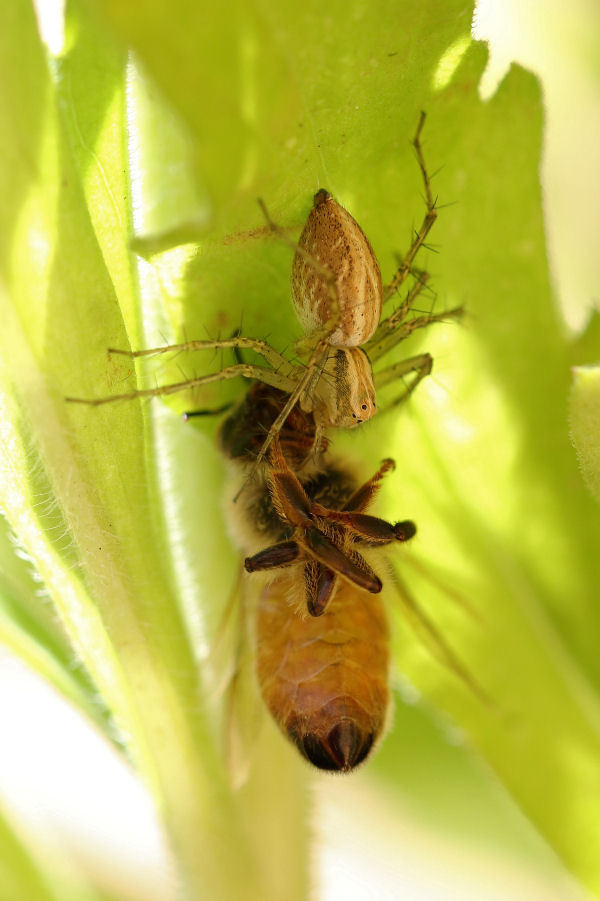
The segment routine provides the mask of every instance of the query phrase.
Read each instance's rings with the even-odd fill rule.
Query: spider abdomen
[[[327,269],[334,278],[340,317],[338,326],[328,338],[328,343],[334,346],[357,347],[365,343],[374,333],[380,320],[382,305],[382,281],[379,265],[368,239],[354,218],[326,190],[321,190],[314,196],[314,204],[299,240],[299,248],[293,260],[291,276],[292,298],[296,313],[306,333],[311,334],[326,326],[336,312],[332,307],[331,289],[324,276],[301,251]]]

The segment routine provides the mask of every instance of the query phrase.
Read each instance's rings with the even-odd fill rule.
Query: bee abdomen
[[[275,580],[263,592],[257,614],[258,678],[265,703],[281,729],[307,759],[321,769],[348,771],[365,759],[383,730],[389,701],[388,678],[388,631],[383,606],[379,596],[371,595],[346,582],[340,585],[325,614],[318,618],[301,616],[291,610],[286,600],[295,575],[291,573]]]
[[[347,712],[340,716],[328,717],[326,711],[323,718],[331,727],[311,729],[305,722],[299,721],[286,724],[285,730],[300,752],[319,769],[330,770],[349,771],[366,759],[384,724],[371,724],[364,715],[364,710],[357,718],[352,712],[352,699],[340,699]]]

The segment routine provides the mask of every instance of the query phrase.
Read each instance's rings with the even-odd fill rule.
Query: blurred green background
[[[597,7],[582,0],[567,13],[560,4],[479,4],[472,37],[472,7],[460,1],[304,4],[229,3],[217,9],[189,3],[39,2],[17,0],[0,13],[1,279],[0,379],[3,462],[0,500],[7,522],[0,539],[3,742],[0,752],[0,899],[246,898],[575,899],[600,891],[600,744],[597,588],[600,574],[598,506],[587,486],[598,486],[598,377],[591,367],[572,380],[571,367],[590,365],[599,357],[596,147],[600,136]],[[385,454],[399,463],[380,501],[385,516],[417,520],[418,537],[394,566],[493,703],[484,705],[419,642],[390,591],[397,699],[388,734],[373,761],[347,779],[308,772],[265,717],[244,788],[232,790],[222,745],[223,700],[207,677],[216,635],[240,565],[223,518],[224,466],[214,445],[214,422],[191,428],[174,415],[191,401],[68,409],[64,395],[97,396],[129,389],[134,383],[131,363],[106,357],[106,347],[152,346],[173,340],[229,334],[236,326],[285,350],[301,332],[288,302],[291,250],[265,234],[256,198],[264,197],[275,220],[298,234],[316,189],[325,186],[356,216],[374,246],[386,279],[423,213],[422,187],[410,144],[421,108],[428,112],[423,145],[441,212],[422,263],[432,273],[438,307],[466,306],[465,325],[438,326],[410,339],[399,356],[430,350],[436,367],[406,408],[351,435],[335,435],[335,450],[371,468]],[[222,358],[149,362],[136,375],[147,386],[221,367]],[[240,396],[245,386],[227,383],[191,398],[202,407]]]

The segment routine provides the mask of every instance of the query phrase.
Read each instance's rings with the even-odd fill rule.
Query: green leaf
[[[113,344],[124,343],[123,321],[116,295],[127,310],[136,269],[128,250],[130,220],[123,178],[125,161],[124,66],[116,64],[112,43],[104,43],[99,32],[88,46],[86,71],[76,71],[76,88],[69,82],[68,59],[57,91],[37,36],[33,14],[24,2],[5,10],[2,30],[4,71],[0,110],[14,142],[5,146],[3,173],[2,347],[3,441],[2,504],[9,522],[52,597],[75,652],[89,672],[122,733],[130,755],[161,807],[187,881],[217,897],[235,894],[242,882],[253,892],[253,865],[198,685],[196,662],[174,594],[162,536],[151,516],[153,476],[146,470],[141,412],[132,405],[78,429],[70,425],[64,395],[68,383],[97,384],[104,372],[107,334]],[[11,78],[11,67],[24,58],[29,62],[25,79]],[[75,10],[69,23],[74,35],[85,28],[86,18]],[[82,93],[97,115],[78,116]],[[115,434],[123,439],[115,456]],[[98,90],[98,77],[105,78],[104,90]],[[92,371],[84,362],[95,357]],[[73,67],[82,63],[75,52]]]
[[[26,897],[32,901],[57,901],[61,897],[58,893],[58,887],[53,887],[52,882],[43,876],[39,865],[23,845],[16,833],[2,815],[0,815],[0,847],[2,851],[0,867],[0,892],[3,898],[13,898]]]
[[[435,707],[449,713],[563,861],[588,887],[600,892],[597,596],[600,527],[569,442],[567,412],[571,348],[554,306],[546,262],[538,171],[542,128],[540,92],[533,78],[515,67],[486,105],[476,95],[486,53],[469,39],[471,7],[457,0],[443,6],[413,2],[397,3],[305,3],[301,9],[258,2],[211,6],[159,2],[70,4],[63,56],[49,62],[38,41],[32,14],[23,0],[2,12],[0,114],[3,124],[0,225],[3,328],[0,334],[3,444],[1,502],[17,539],[52,598],[71,646],[120,729],[130,757],[152,789],[189,887],[203,897],[297,897],[306,896],[305,778],[291,750],[271,728],[255,754],[251,782],[238,796],[230,790],[201,664],[233,585],[237,558],[228,543],[221,510],[225,477],[210,427],[184,427],[165,405],[122,404],[98,409],[66,407],[63,396],[102,396],[134,385],[130,364],[106,355],[107,347],[152,346],[171,337],[229,334],[238,326],[284,350],[301,333],[287,301],[291,248],[267,235],[255,198],[262,196],[278,223],[298,233],[317,187],[329,188],[362,224],[388,277],[423,212],[419,172],[409,146],[422,108],[428,113],[423,146],[440,200],[440,220],[430,238],[439,253],[422,260],[434,274],[439,307],[466,305],[466,322],[414,335],[397,353],[403,357],[430,348],[436,360],[434,373],[404,410],[382,416],[360,433],[335,437],[336,452],[363,460],[366,475],[386,453],[400,464],[383,497],[391,518],[414,517],[420,532],[400,568],[413,593],[491,701],[486,706],[401,628],[394,650],[397,664]],[[44,617],[36,615],[22,631],[63,667]],[[245,388],[220,385],[192,399],[198,406],[216,406]],[[174,371],[162,362],[139,369],[140,381],[169,380]],[[397,786],[404,774],[390,767],[384,753],[369,766]],[[222,365],[214,359],[176,362],[186,374]],[[468,602],[476,617],[449,603],[453,594]],[[129,48],[138,70],[125,68]]]
[[[116,896],[93,885],[92,881],[66,853],[60,857],[52,858],[48,851],[49,842],[36,842],[23,835],[17,824],[1,809],[0,815],[0,897],[7,900],[25,898],[29,901],[121,901]]]
[[[585,368],[581,367],[574,370],[573,377],[573,387],[570,400],[570,413],[571,435],[577,454],[583,477],[590,490],[596,499],[600,501],[600,371],[598,366]]]

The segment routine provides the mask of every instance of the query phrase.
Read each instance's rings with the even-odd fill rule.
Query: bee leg
[[[350,511],[362,512],[369,506],[379,489],[381,481],[386,474],[395,469],[395,462],[390,458],[386,458],[382,462],[380,467],[374,475],[354,492],[344,505],[343,510]]]
[[[315,526],[304,529],[298,529],[295,537],[299,545],[306,555],[350,582],[374,594],[379,593],[382,588],[382,582],[360,554],[340,549],[332,540]]]
[[[314,617],[322,616],[332,597],[337,584],[337,578],[334,572],[316,561],[310,560],[306,563],[304,571],[308,614]]]
[[[297,560],[300,548],[308,558],[320,563],[326,568],[331,570],[371,593],[378,593],[382,587],[381,581],[361,555],[355,552],[350,553],[341,549],[306,516],[302,507],[295,507],[289,500],[289,495],[282,494],[290,516],[286,515],[285,508],[277,511],[284,521],[293,524],[295,519],[298,524],[295,529],[295,539],[272,546],[245,560],[244,565],[248,572],[270,569],[291,564]]]
[[[356,536],[374,544],[386,544],[395,541],[407,541],[415,535],[416,528],[412,522],[407,520],[396,524],[392,524],[380,518],[359,512],[370,503],[384,474],[395,467],[394,461],[387,459],[371,479],[358,489],[346,505],[350,510],[336,511],[311,502],[296,475],[287,467],[277,440],[271,455],[272,465],[277,466],[269,477],[269,485],[275,507],[279,515],[283,520],[296,528],[310,526],[316,517],[332,522],[347,525]]]
[[[269,547],[244,560],[244,567],[249,573],[287,566],[297,561],[299,554],[299,549],[298,544],[294,541],[286,541]]]
[[[389,544],[395,541],[406,542],[416,535],[416,526],[412,521],[406,520],[393,524],[381,518],[367,514],[359,513],[352,511],[330,511],[325,508],[321,508],[314,511],[316,515],[335,523],[347,526],[352,534],[353,541],[360,541],[369,545],[374,546]]]
[[[295,528],[299,526],[310,525],[311,521],[311,502],[295,473],[288,466],[282,453],[279,441],[275,439],[270,459],[273,468],[270,473],[268,479],[269,488],[275,509],[282,520]]]

